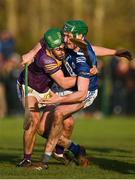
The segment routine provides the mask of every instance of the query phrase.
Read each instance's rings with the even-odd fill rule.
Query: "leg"
[[[38,129],[38,133],[39,135],[45,137],[43,138],[48,138],[52,124],[53,118],[53,113],[49,112],[50,111],[54,109],[52,106],[52,108],[50,107],[51,108],[48,107],[44,113],[42,115]],[[64,120],[63,125],[62,136],[68,139],[69,139],[72,133],[74,124],[73,117],[72,116],[68,117],[68,118]],[[63,162],[64,158],[63,156],[64,150],[63,143],[61,147],[61,142],[60,142],[56,145],[55,150],[53,154],[53,157],[58,160]]]
[[[38,126],[38,124],[40,120],[39,110],[38,107],[37,100],[36,98],[32,96],[28,96],[28,101],[29,109],[32,120],[30,126],[28,130],[24,130],[23,139],[24,156],[24,160],[19,164],[17,165],[20,166],[27,166],[31,165],[31,156],[33,148],[35,142],[35,138],[36,130]]]
[[[37,101],[35,97],[29,96],[28,99],[29,108],[31,117],[32,117],[32,119],[29,129],[24,131],[24,153],[27,154],[31,154],[32,152],[35,140],[35,136],[36,130],[37,129],[40,118],[38,106]]]
[[[63,147],[63,151],[67,146],[67,144],[69,144],[71,142],[70,137],[71,139],[71,135],[74,127],[74,120],[72,116],[71,116],[67,118],[63,121],[63,127],[62,134],[59,139],[55,149],[56,149],[56,154],[57,152],[57,146]]]
[[[48,138],[52,124],[53,118],[54,114],[48,111],[47,111],[43,113],[41,119],[40,118],[40,123],[38,127],[37,132],[40,136],[42,136],[46,138]],[[72,116],[71,116],[67,118],[66,118],[63,123],[63,127],[62,134],[63,136],[69,139],[71,136],[73,129],[74,125],[74,121]]]
[[[72,116],[68,117],[68,118],[64,120],[63,125],[63,130],[62,135],[67,138],[70,139],[71,135],[73,131],[74,125],[74,120]]]
[[[50,132],[46,145],[45,150],[45,152],[52,152],[54,149],[58,140],[62,134],[63,124],[64,119],[65,119],[71,115],[72,114],[80,110],[83,106],[83,104],[79,103],[78,104],[66,105],[61,105],[57,107],[56,108],[53,113],[54,118]]]
[[[47,138],[50,130],[51,128],[53,118],[53,114],[49,112],[52,111],[55,109],[55,106],[48,106],[44,109],[46,110],[42,113],[41,119],[40,117],[40,122],[38,127],[37,132],[39,135],[44,137]]]
[[[58,141],[62,134],[63,124],[63,120],[70,116],[72,114],[78,111],[83,107],[83,103],[77,103],[79,104],[65,105],[61,105],[57,107],[56,108],[53,113],[53,120],[49,136],[47,140],[44,152],[43,163],[45,163],[46,164],[49,160],[54,149]],[[71,144],[71,141],[65,138],[64,144],[65,142],[65,147],[67,147]],[[70,144],[69,143],[70,141]]]

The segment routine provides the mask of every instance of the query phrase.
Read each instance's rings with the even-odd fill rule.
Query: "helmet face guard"
[[[51,28],[45,33],[44,34],[44,40],[49,50],[50,49],[56,49],[57,48],[64,43],[63,38],[61,32],[61,30],[57,28]]]
[[[70,21],[66,21],[64,24],[64,26],[63,31],[66,32],[70,32],[75,36],[81,34],[84,36],[86,36],[88,31],[88,27],[85,22],[84,22],[80,20],[68,20]]]

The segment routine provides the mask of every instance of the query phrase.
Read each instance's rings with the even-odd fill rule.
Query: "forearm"
[[[38,44],[26,54],[29,54],[33,60],[34,57],[41,48],[41,45],[38,41]]]
[[[23,65],[27,63],[28,64],[30,64],[37,53],[40,49],[41,48],[41,44],[39,42],[34,48],[27,53],[23,55],[22,56],[22,60],[21,64]]]
[[[61,87],[64,89],[67,89],[75,86],[76,82],[76,77],[65,77],[62,71],[60,70],[55,73],[51,75],[52,79]]]
[[[84,99],[85,101],[85,99],[87,95],[89,82],[89,79],[85,78],[79,76],[77,80],[77,87],[78,91],[74,92],[71,94],[61,97],[60,96],[59,102],[62,103],[73,103],[82,102]]]
[[[64,77],[59,84],[63,89],[68,89],[75,86],[76,82],[76,77]]]
[[[116,50],[102,47],[98,46],[92,46],[92,48],[94,51],[97,57],[98,56],[111,56],[115,55],[116,51]]]
[[[83,101],[83,99],[84,101],[87,95],[87,92],[77,91],[78,92],[73,92],[75,93],[71,94],[61,97],[59,97],[59,103],[78,103]]]
[[[56,96],[55,94],[51,94],[51,97],[50,98],[46,100],[47,99],[43,99],[41,103],[50,104],[61,103],[59,104],[64,103],[78,103],[83,101],[83,99],[84,101],[87,95],[89,82],[89,79],[81,77],[78,77],[77,80],[77,89],[79,89],[71,94],[63,96],[64,97]]]

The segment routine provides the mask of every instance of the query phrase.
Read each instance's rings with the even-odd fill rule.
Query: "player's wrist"
[[[60,104],[64,102],[64,98],[60,96],[58,98],[58,103]]]

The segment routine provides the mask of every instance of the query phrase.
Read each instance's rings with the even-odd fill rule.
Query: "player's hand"
[[[71,42],[75,44],[77,46],[83,49],[83,50],[87,50],[87,44],[84,40],[75,38],[70,38]]]
[[[23,68],[25,64],[26,64],[30,65],[33,61],[33,60],[29,54],[29,53],[22,55],[21,67],[22,66]]]
[[[51,105],[55,104],[60,103],[60,97],[51,91],[49,97],[50,98],[43,98],[38,102],[41,104]]]
[[[128,59],[128,60],[132,60],[133,58],[131,52],[125,49],[120,49],[116,51],[115,56],[122,57],[124,57]]]
[[[96,75],[98,72],[98,70],[96,66],[95,65],[91,68],[90,69],[90,75]]]

